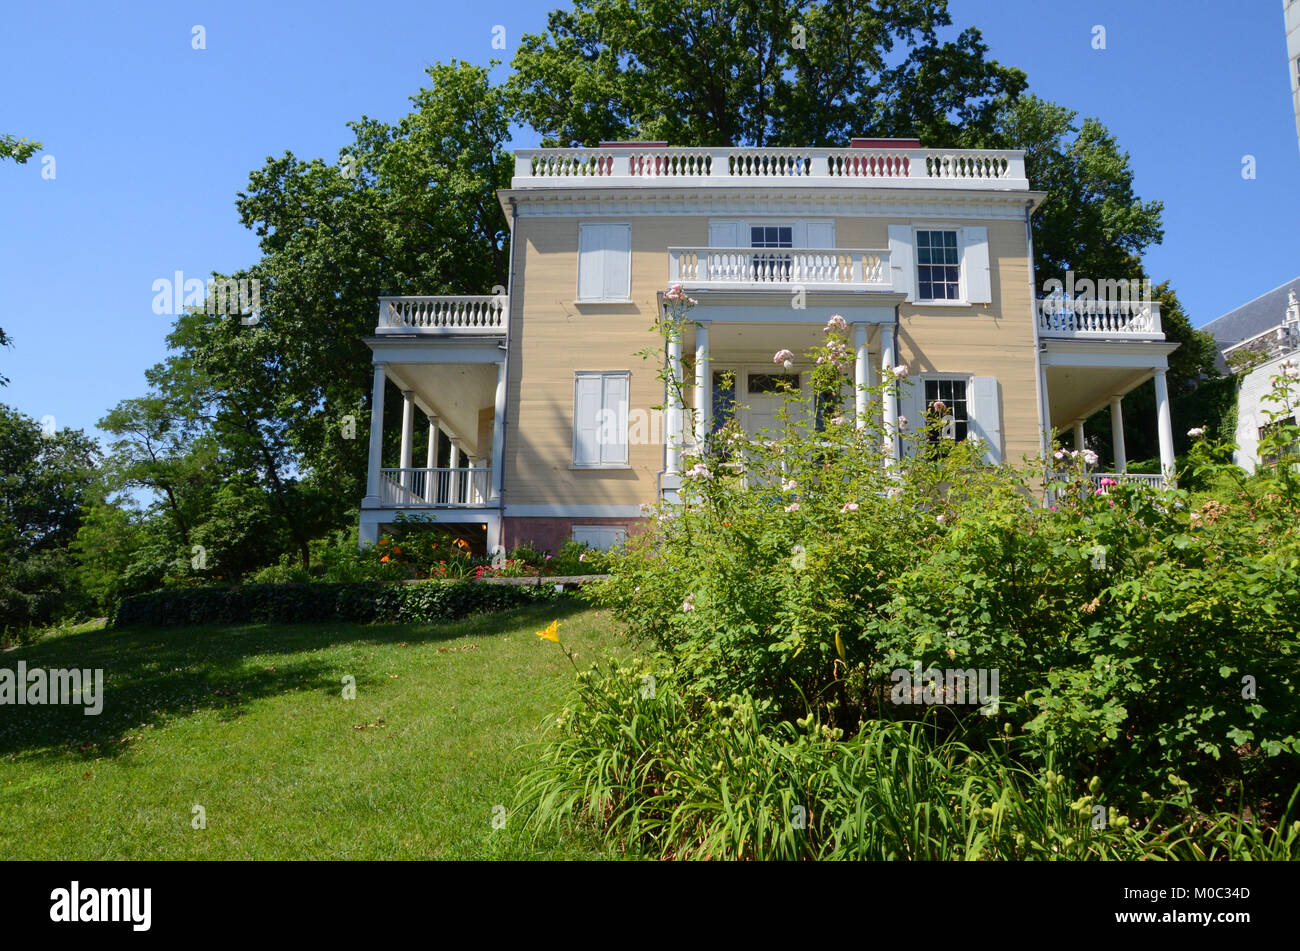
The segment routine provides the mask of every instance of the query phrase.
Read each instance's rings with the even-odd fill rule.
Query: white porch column
[[[504,360],[497,364],[497,380],[495,392],[494,411],[491,450],[491,499],[501,499],[505,464],[504,453],[505,421],[507,400],[506,375],[506,365]]]
[[[403,403],[403,410],[400,449],[400,466],[402,470],[400,477],[400,483],[404,488],[409,487],[410,475],[407,471],[412,466],[414,412],[415,407],[413,393],[409,391],[402,391]]]
[[[1157,412],[1159,453],[1162,471],[1167,482],[1172,485],[1174,480],[1175,459],[1170,410],[1170,403],[1165,369],[1155,369],[1154,378]]]
[[[461,485],[461,474],[457,470],[461,465],[459,444],[455,438],[450,438],[450,450],[449,467],[453,470],[449,477],[448,503],[457,504],[462,501],[460,489]]]
[[[697,451],[703,450],[706,439],[712,430],[713,421],[709,339],[709,324],[701,321],[696,330],[695,379],[694,387],[695,419],[695,438]]]
[[[1111,400],[1112,431],[1114,463],[1117,473],[1125,473],[1127,469],[1125,438],[1123,429],[1122,406],[1122,396],[1114,396]]]
[[[428,438],[426,460],[426,468],[431,470],[437,467],[438,435],[439,437],[438,419],[436,415],[430,415],[428,418]]]
[[[890,464],[898,459],[897,429],[898,401],[896,396],[889,395],[882,399],[882,411],[885,434],[886,464]],[[896,363],[894,329],[891,324],[881,324],[881,360],[882,376],[887,380],[893,380],[892,370]]]
[[[1076,451],[1082,451],[1085,447],[1084,419],[1074,420],[1073,428],[1074,440],[1074,447]]]
[[[869,400],[866,388],[871,385],[869,379],[868,337],[869,325],[865,323],[856,323],[852,326],[854,330],[855,350],[854,385],[855,389],[855,426],[860,429],[866,427]]]
[[[367,500],[373,506],[380,506],[384,408],[386,377],[383,364],[375,364],[373,373],[372,394],[372,413],[370,427],[367,484]]]
[[[668,354],[670,377],[666,407],[665,429],[667,440],[667,459],[665,472],[669,475],[677,475],[680,470],[682,419],[683,409],[680,398],[683,381],[682,346],[679,329],[671,332],[679,338],[675,340],[670,338],[668,345]]]

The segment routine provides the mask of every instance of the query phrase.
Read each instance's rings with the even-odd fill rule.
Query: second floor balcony
[[[1164,339],[1159,302],[1138,300],[1071,300],[1058,297],[1050,297],[1036,301],[1039,336],[1045,338],[1072,339],[1127,339],[1160,341]]]
[[[669,247],[669,284],[680,283],[689,289],[769,288],[783,289],[797,286],[851,290],[874,290],[887,291],[891,289],[890,254],[888,249],[775,249],[700,247]]]
[[[501,336],[505,334],[510,297],[503,295],[457,295],[445,296],[427,295],[423,296],[387,296],[379,298],[379,312],[376,334],[480,335]]]

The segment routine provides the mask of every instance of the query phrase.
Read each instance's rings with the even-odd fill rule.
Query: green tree
[[[76,593],[68,571],[67,548],[79,528],[82,507],[92,491],[96,479],[94,442],[81,431],[67,429],[47,434],[34,419],[0,403],[0,630],[46,623],[73,606]]]
[[[199,422],[172,394],[155,393],[145,397],[123,400],[98,423],[99,427],[113,436],[104,466],[109,490],[115,492],[148,491],[156,496],[158,514],[169,521],[181,545],[188,550],[192,526],[198,522],[221,475],[218,465],[217,448],[211,434],[200,429]]]
[[[578,0],[572,9],[551,12],[545,33],[522,37],[509,84],[518,95],[522,114],[548,145],[594,145],[603,139],[636,138],[663,139],[679,145],[842,145],[852,135],[922,134],[952,138],[980,124],[989,129],[1001,105],[1024,89],[1024,74],[985,60],[987,49],[976,30],[966,30],[953,42],[939,42],[936,31],[951,24],[945,0],[898,0],[885,4],[859,4],[833,0],[675,0]]]
[[[265,410],[283,426],[283,443],[295,456],[297,466],[327,490],[334,519],[340,519],[364,493],[366,439],[372,371],[369,351],[362,338],[374,333],[377,298],[386,294],[486,293],[507,281],[508,228],[495,191],[509,184],[514,162],[506,150],[512,113],[509,95],[491,80],[487,68],[456,62],[428,68],[429,84],[412,97],[413,111],[393,126],[364,117],[351,125],[355,140],[341,151],[338,164],[285,155],[253,173],[237,204],[242,222],[260,237],[262,257],[250,273],[262,280],[262,319],[256,327],[256,350],[226,349],[232,369],[242,359],[255,360],[266,380]]]
[[[1140,261],[1145,250],[1163,239],[1162,202],[1141,200],[1134,191],[1134,174],[1128,153],[1121,149],[1114,135],[1095,117],[1079,122],[1076,112],[1033,95],[1024,95],[1006,106],[998,118],[995,131],[978,142],[983,147],[1024,149],[1027,178],[1033,188],[1047,193],[1033,214],[1034,271],[1041,290],[1043,281],[1054,278],[1064,282],[1067,270],[1073,270],[1079,278],[1122,280],[1145,278]]]

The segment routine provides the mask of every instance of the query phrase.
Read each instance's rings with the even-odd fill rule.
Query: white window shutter
[[[893,292],[906,294],[906,300],[910,302],[915,298],[915,272],[913,248],[913,231],[910,225],[890,225],[888,229]]]
[[[907,418],[906,428],[900,428],[900,445],[902,455],[907,456],[915,454],[917,444],[914,436],[923,423],[924,395],[924,381],[919,377],[912,377],[905,381],[901,381],[899,385],[898,410],[900,416]]]
[[[626,464],[628,457],[627,449],[628,397],[628,377],[621,374],[609,374],[603,377],[603,392],[601,420],[600,460],[601,464]]]
[[[604,295],[604,237],[605,227],[600,225],[579,224],[579,233],[578,300],[598,300]]]
[[[806,225],[806,247],[810,249],[834,249],[834,221],[808,221]]]
[[[966,300],[970,303],[991,303],[991,284],[987,227],[964,227],[960,231],[962,269],[966,286]]]
[[[740,222],[736,221],[710,221],[709,228],[709,246],[716,248],[734,248],[741,247]],[[748,246],[749,243],[747,239],[742,246]]]
[[[631,254],[630,225],[620,224],[605,225],[606,238],[604,245],[604,282],[603,295],[606,300],[626,300],[630,298],[630,260]]]
[[[969,422],[968,431],[979,437],[983,441],[985,462],[992,465],[999,465],[1002,461],[1002,437],[998,380],[994,377],[984,377],[976,376],[971,379],[971,391],[968,403]]]
[[[584,374],[576,377],[575,384],[574,449],[574,465],[597,465],[600,461],[600,448],[598,439],[601,403],[601,376],[597,374]]]

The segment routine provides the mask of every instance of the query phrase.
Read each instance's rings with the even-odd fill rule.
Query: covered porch
[[[372,351],[374,368],[366,495],[361,505],[360,540],[363,545],[377,543],[383,527],[406,516],[482,530],[488,552],[501,542],[501,460],[503,453],[505,398],[505,368],[504,333],[478,316],[448,332],[444,325],[390,320],[386,326],[382,315],[376,335],[365,340]],[[385,412],[391,384],[401,402],[400,427],[396,458],[386,455]]]
[[[1121,482],[1143,482],[1160,487],[1174,484],[1175,456],[1167,379],[1168,357],[1179,345],[1158,340],[1092,340],[1049,338],[1040,342],[1040,385],[1043,395],[1044,428],[1049,443],[1059,438],[1068,446],[1081,453],[1086,447],[1085,420],[1108,407],[1111,415],[1113,472],[1089,471],[1087,478],[1098,485],[1103,478]],[[1124,433],[1123,397],[1149,380],[1154,380],[1160,473],[1129,473]]]
[[[833,314],[841,315],[848,325],[853,361],[853,385],[844,387],[837,415],[853,418],[864,428],[871,413],[882,413],[885,430],[893,435],[887,452],[897,459],[897,407],[892,399],[872,407],[864,387],[873,387],[896,364],[895,309],[904,296],[890,292],[808,292],[804,307],[793,308],[789,291],[734,291],[691,289],[699,301],[677,337],[668,341],[668,362],[671,379],[665,416],[665,462],[660,494],[669,501],[678,499],[685,453],[704,444],[710,434],[733,418],[751,438],[779,427],[778,413],[785,399],[781,384],[795,378],[804,397],[811,397],[811,365],[804,362],[803,353],[825,341],[823,329]],[[796,354],[791,369],[773,362],[773,355],[784,348]]]

